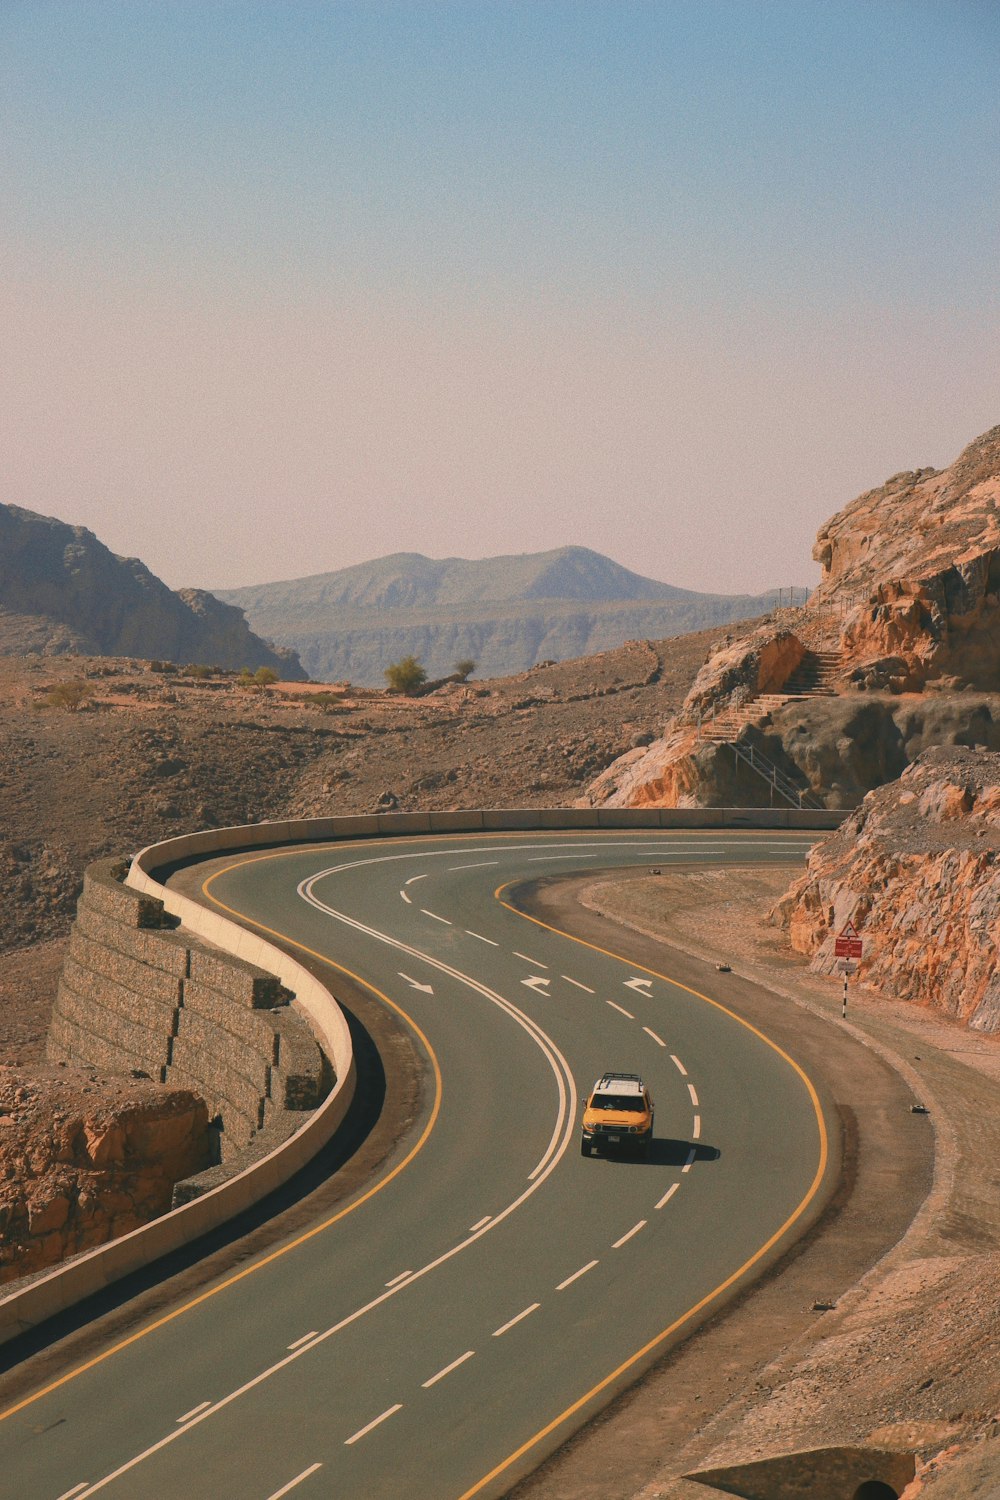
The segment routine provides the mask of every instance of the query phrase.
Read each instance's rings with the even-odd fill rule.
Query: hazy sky
[[[902,468],[948,464],[968,441],[1000,420],[1000,8],[991,0],[761,0],[413,0],[409,3],[0,0],[0,429],[5,477],[0,499],[89,527],[117,552],[140,556],[170,584],[226,587],[324,571],[399,550],[472,557],[581,543],[663,582],[731,593],[816,580],[810,550],[818,525],[855,495]]]

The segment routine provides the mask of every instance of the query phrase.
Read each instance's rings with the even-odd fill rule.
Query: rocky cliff
[[[166,1090],[150,1081],[103,1077],[92,1071],[68,1068],[24,1071],[0,1066],[0,1283],[53,1266],[69,1256],[129,1232],[170,1208],[173,1184],[210,1165],[207,1106],[189,1090]]]
[[[88,530],[9,505],[0,505],[0,654],[36,651],[54,655],[69,651],[95,655],[124,655],[235,667],[270,666],[283,677],[301,680],[305,675],[294,652],[274,648],[250,631],[242,611],[199,589],[169,590],[139,559],[117,557]]]
[[[850,920],[865,940],[859,975],[870,987],[945,1013],[975,1030],[1000,1033],[1000,977],[995,968],[1000,940],[1000,753],[938,748],[923,753],[895,782],[871,792],[838,831],[812,849],[807,870],[774,909],[773,920],[787,928],[794,949],[812,956],[812,969],[826,974],[835,972],[834,938]]]
[[[977,438],[946,470],[923,469],[901,474],[859,497],[822,528],[813,554],[824,570],[821,584],[805,607],[775,612],[748,635],[720,640],[698,675],[684,704],[654,743],[611,767],[586,791],[588,804],[683,806],[797,801],[832,807],[852,807],[866,791],[899,774],[919,750],[932,743],[995,748],[1000,666],[1000,436],[1000,426]]]

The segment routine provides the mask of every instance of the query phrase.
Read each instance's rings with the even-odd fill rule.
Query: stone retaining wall
[[[328,1067],[304,1020],[288,1007],[293,997],[275,975],[213,947],[182,929],[158,899],[121,884],[127,867],[106,859],[88,867],[49,1030],[48,1058],[119,1072],[138,1072],[162,1083],[193,1090],[205,1100],[218,1129],[218,1166],[176,1185],[175,1204],[204,1192],[279,1144],[302,1124],[302,1111],[316,1109],[329,1085]]]

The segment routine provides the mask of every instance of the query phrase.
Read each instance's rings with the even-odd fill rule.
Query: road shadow
[[[721,1153],[719,1149],[704,1143],[671,1138],[654,1138],[650,1145],[646,1161],[647,1165],[679,1167],[686,1164],[693,1154],[694,1162],[719,1160]]]

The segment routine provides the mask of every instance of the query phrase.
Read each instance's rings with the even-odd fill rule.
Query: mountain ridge
[[[540,659],[560,660],[610,649],[631,638],[664,638],[757,615],[773,605],[775,595],[713,595],[684,589],[639,575],[588,548],[570,546],[539,553],[511,554],[482,559],[430,559],[419,553],[397,553],[342,569],[279,582],[216,590],[217,597],[244,609],[253,628],[296,650],[312,677],[382,686],[384,667],[408,653],[420,657],[432,678],[449,674],[458,659],[475,659],[483,676],[501,676],[528,669]]]

